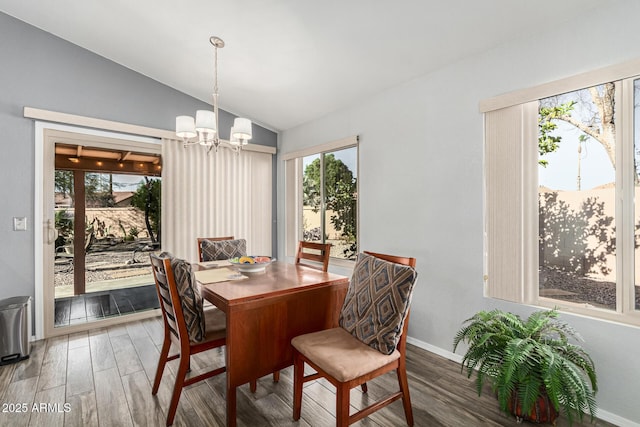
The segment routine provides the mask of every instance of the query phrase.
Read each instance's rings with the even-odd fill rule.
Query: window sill
[[[335,258],[330,258],[329,265],[329,271],[334,273],[339,274],[350,276],[352,273],[355,265],[355,261]]]
[[[561,312],[577,315],[597,320],[609,321],[628,326],[640,327],[640,311],[635,311],[628,313],[622,313],[615,311],[582,304],[573,303],[547,298],[540,297],[535,305],[541,307],[555,309]]]

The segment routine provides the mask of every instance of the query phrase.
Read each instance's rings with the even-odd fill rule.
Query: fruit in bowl
[[[266,267],[267,267],[274,261],[271,257],[265,256],[241,256],[229,260],[230,263],[241,272],[249,272],[247,273],[260,272],[265,271]]]
[[[261,264],[268,264],[272,262],[271,258],[267,256],[243,256],[239,257],[233,258],[229,260],[232,264],[242,265]]]

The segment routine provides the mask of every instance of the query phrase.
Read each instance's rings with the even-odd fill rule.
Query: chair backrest
[[[402,257],[391,255],[376,253],[368,251],[364,251],[364,253],[386,261],[393,262],[398,264],[405,265],[415,268],[416,264],[416,259],[408,257]]]
[[[165,258],[159,257],[150,253],[150,260],[161,309],[165,326],[165,333],[169,333],[171,341],[179,345],[180,341],[180,319],[183,319],[182,312],[180,304],[175,304],[172,295],[170,282],[174,281],[169,258]]]
[[[298,249],[295,261],[296,264],[303,264],[315,268],[320,268],[319,266],[307,263],[302,263],[301,259],[312,261],[322,265],[322,271],[328,271],[331,243],[324,243],[300,241],[298,247]]]
[[[201,340],[204,336],[204,320],[202,310],[202,298],[193,299],[194,295],[185,294],[181,296],[174,269],[172,265],[172,257],[161,257],[150,253],[150,259],[156,287],[159,298],[165,325],[171,341],[178,345],[182,348],[188,346],[191,341]],[[190,266],[186,272],[187,263],[181,260],[173,259],[179,263],[177,267],[185,274],[190,274]],[[189,319],[187,320],[184,307],[189,310]],[[194,296],[199,297],[199,294]]]
[[[365,251],[363,252],[367,254],[375,257],[381,259],[403,265],[406,265],[415,268],[416,264],[416,259],[412,257],[402,257]],[[400,353],[404,355],[406,350],[406,345],[407,335],[410,313],[410,307],[404,320],[404,321],[400,338],[396,347]]]
[[[411,295],[417,275],[415,270],[416,258],[402,257],[365,251],[366,257],[359,255],[340,316],[340,326],[366,344],[386,354],[390,354],[394,347],[403,354],[406,347],[406,338],[409,319]],[[375,308],[376,301],[384,302],[388,309],[394,307],[386,314],[385,319],[379,318],[378,312]],[[397,269],[375,263],[371,257],[408,267]],[[390,280],[387,290],[381,286],[380,280]],[[368,306],[360,305],[368,301]],[[366,310],[362,314],[359,310]],[[403,327],[399,329],[401,321]],[[373,335],[370,331],[377,331]]]
[[[229,236],[225,237],[205,237],[197,238],[199,263],[203,261],[202,246],[203,241],[207,240],[210,241],[216,241],[233,240],[235,236]]]

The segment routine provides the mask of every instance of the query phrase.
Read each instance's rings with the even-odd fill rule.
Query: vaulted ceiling
[[[528,34],[552,32],[554,28],[590,8],[603,7],[612,0],[400,0],[192,0],[179,1],[161,0],[109,1],[87,0],[0,0],[0,11],[8,14],[199,99],[210,103],[213,86],[213,49],[209,42],[210,35],[220,36],[227,45],[219,53],[220,108],[247,117],[274,130],[285,130],[343,108],[468,56],[477,54]]]

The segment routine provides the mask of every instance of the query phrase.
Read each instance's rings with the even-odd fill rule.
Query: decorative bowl
[[[229,260],[230,263],[241,272],[249,272],[247,273],[264,271],[268,265],[269,265],[275,260],[270,257],[266,256],[243,256],[230,259]]]

